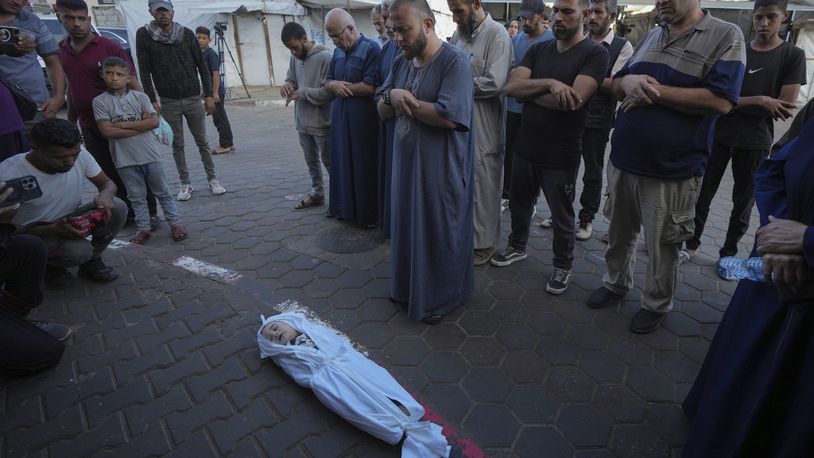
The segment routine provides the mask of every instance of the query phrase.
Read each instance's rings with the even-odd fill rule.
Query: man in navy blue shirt
[[[234,152],[233,136],[228,118],[226,113],[224,104],[225,98],[225,88],[221,81],[220,72],[221,61],[218,53],[209,46],[211,42],[211,33],[209,29],[200,25],[196,30],[197,39],[202,51],[204,59],[212,75],[213,92],[215,104],[215,109],[212,114],[214,123],[219,135],[219,146],[213,149],[213,154],[221,154]]]

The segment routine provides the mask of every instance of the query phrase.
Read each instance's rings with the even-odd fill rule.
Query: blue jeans
[[[146,196],[148,186],[159,202],[168,223],[173,224],[180,222],[180,218],[166,182],[163,168],[159,161],[147,163],[147,164],[118,168],[119,174],[127,190],[127,196],[133,209],[138,229],[148,231],[150,227],[150,217],[147,205]]]

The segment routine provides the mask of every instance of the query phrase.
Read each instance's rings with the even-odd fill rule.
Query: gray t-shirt
[[[128,89],[123,95],[119,96],[107,91],[93,99],[93,109],[96,122],[109,121],[114,125],[120,122],[141,120],[143,113],[156,113],[152,104],[146,94]],[[121,168],[160,161],[160,145],[154,134],[150,130],[130,137],[109,140],[111,155],[116,168]]]
[[[42,192],[42,197],[22,203],[12,220],[14,224],[24,226],[34,222],[53,222],[72,213],[82,203],[83,191],[90,178],[97,177],[102,171],[94,158],[82,147],[74,165],[68,172],[50,174],[43,172],[36,168],[26,159],[27,153],[21,153],[11,157],[0,163],[0,180],[8,180],[25,176],[33,175],[36,179]]]
[[[54,36],[40,18],[33,13],[22,8],[13,20],[3,25],[17,28],[34,39],[36,43],[36,50],[19,57],[12,56],[4,54],[0,55],[0,79],[14,83],[27,92],[33,102],[40,106],[49,96],[43,72],[37,57],[58,54],[60,49]]]

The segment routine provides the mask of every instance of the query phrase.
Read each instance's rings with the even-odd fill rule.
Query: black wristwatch
[[[389,90],[384,91],[382,95],[383,97],[383,103],[388,106],[392,106],[391,103],[391,93],[392,89],[387,89]]]

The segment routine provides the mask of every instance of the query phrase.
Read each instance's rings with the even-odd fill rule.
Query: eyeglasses
[[[346,25],[339,34],[328,34],[328,37],[333,41],[337,41],[344,33],[350,26],[351,25]]]

